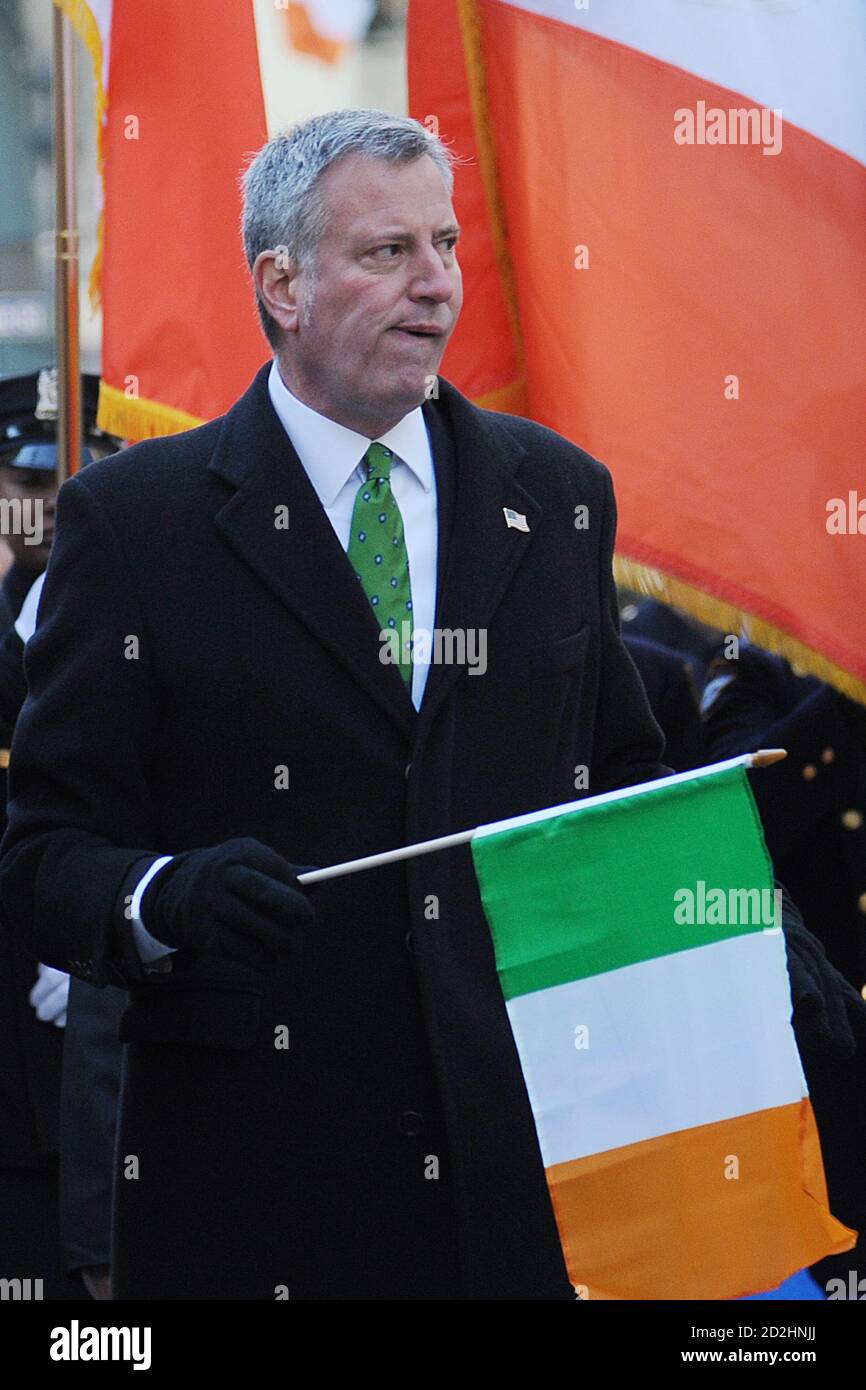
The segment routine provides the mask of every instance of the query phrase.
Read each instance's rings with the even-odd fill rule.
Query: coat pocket
[[[119,1036],[121,1041],[231,1049],[242,1049],[252,1047],[257,1038],[263,990],[251,987],[183,981],[160,982],[130,990],[130,1004],[120,1021]]]
[[[586,623],[578,632],[532,649],[530,653],[530,667],[533,677],[559,673],[579,666],[585,659],[590,637],[590,624]]]

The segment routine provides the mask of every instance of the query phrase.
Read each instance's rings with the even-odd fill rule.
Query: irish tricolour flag
[[[826,1254],[851,1248],[854,1236],[830,1214],[818,1136],[790,1021],[791,998],[772,872],[743,760],[733,761],[479,829],[471,842],[482,899],[493,935],[498,971],[525,1078],[570,1278],[591,1299],[726,1299],[769,1288]]]
[[[862,0],[437,0],[411,0],[408,32],[409,109],[466,157],[454,184],[466,302],[443,363],[446,378],[480,405],[531,417],[581,445],[612,468],[619,511],[616,578],[730,633],[748,629],[753,639],[866,704],[866,605],[856,600],[866,582],[866,498],[862,451],[866,412],[862,367],[866,349],[866,10]]]

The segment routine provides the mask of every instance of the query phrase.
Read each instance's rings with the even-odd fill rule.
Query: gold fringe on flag
[[[746,637],[757,646],[783,657],[790,662],[796,673],[815,676],[853,701],[866,705],[866,682],[841,668],[813,648],[756,615],[747,613],[735,605],[706,593],[679,579],[618,554],[614,558],[614,575],[617,583],[631,590],[654,598],[724,632]]]
[[[527,388],[525,380],[521,379],[473,398],[473,403],[480,408],[501,412],[525,416],[528,414],[528,405]]]
[[[119,438],[134,440],[158,437],[191,429],[205,423],[203,419],[152,400],[127,397],[123,391],[100,380],[97,420],[99,428]],[[515,382],[474,399],[473,403],[482,408],[511,414],[526,414],[525,382]]]
[[[97,420],[99,428],[119,438],[135,441],[178,433],[195,428],[205,422],[200,418],[182,411],[148,399],[127,397],[124,392],[102,380],[100,384]]]

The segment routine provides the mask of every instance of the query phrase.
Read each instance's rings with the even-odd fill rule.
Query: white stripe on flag
[[[790,1023],[790,998],[782,933],[758,931],[518,997],[506,1005],[519,1050],[546,1167],[680,1130],[798,1101],[808,1093]],[[586,1028],[588,1046],[579,1048],[577,1028]]]
[[[514,0],[507,6],[558,20],[630,47],[740,94],[769,109],[781,108],[783,117],[864,163],[866,159],[866,104],[862,100],[866,71],[866,10],[862,0],[795,0],[775,4],[762,0],[653,0],[652,5],[631,0],[607,0],[580,10],[569,0]]]

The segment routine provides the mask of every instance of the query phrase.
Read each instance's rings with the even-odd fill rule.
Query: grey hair
[[[242,175],[243,207],[242,229],[245,254],[250,270],[262,251],[280,249],[287,258],[315,274],[316,253],[327,226],[327,209],[318,186],[320,175],[336,161],[352,153],[396,164],[410,162],[427,154],[436,164],[451,196],[454,183],[453,166],[461,161],[440,139],[414,118],[374,109],[345,109],[314,116],[273,137],[252,159]],[[278,346],[281,330],[256,292],[258,310],[264,332],[273,348]]]

